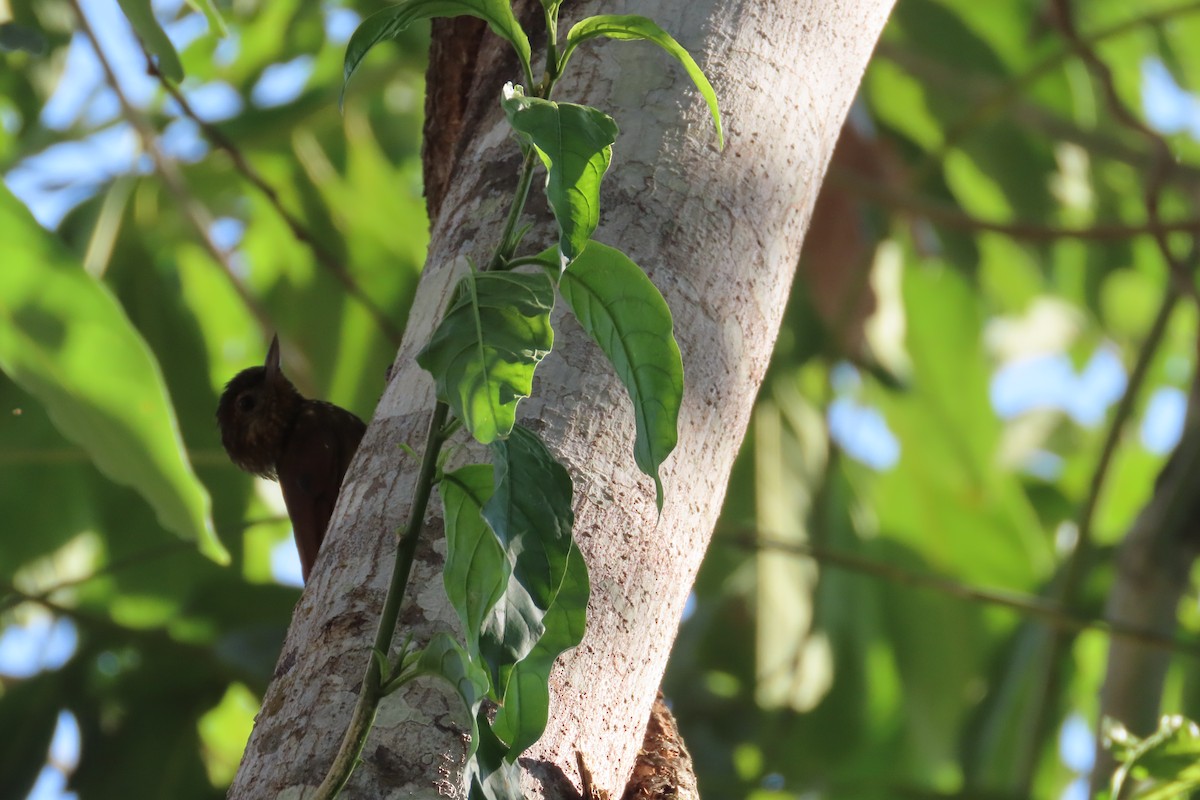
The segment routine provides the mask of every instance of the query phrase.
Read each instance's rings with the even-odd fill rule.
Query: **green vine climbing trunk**
[[[720,96],[728,145],[717,150],[709,110],[685,73],[658,48],[645,43],[613,42],[579,49],[555,97],[601,109],[620,125],[594,240],[624,251],[649,277],[668,301],[686,373],[676,448],[659,470],[665,490],[660,514],[656,483],[638,467],[658,459],[653,451],[633,452],[638,424],[621,377],[565,310],[584,320],[592,280],[619,280],[611,274],[576,273],[552,316],[555,349],[539,366],[531,397],[517,408],[517,421],[539,435],[573,479],[574,537],[590,571],[591,593],[584,642],[561,657],[551,679],[550,715],[544,736],[521,758],[529,797],[569,797],[579,785],[575,752],[581,753],[597,787],[618,798],[633,765],[690,586],[706,547],[775,337],[813,203],[844,118],[892,0],[836,0],[807,7],[715,0],[649,0],[640,3],[568,2],[561,11],[566,26],[589,14],[639,14],[653,18],[696,58]],[[300,602],[230,798],[300,797],[323,780],[356,702],[392,568],[397,532],[407,520],[419,465],[404,447],[422,452],[434,402],[434,381],[416,365],[470,263],[488,264],[506,218],[521,161],[501,105],[504,82],[529,83],[496,38],[436,44],[435,51],[488,67],[431,73],[434,96],[471,98],[456,121],[456,145],[439,192],[429,259],[391,378],[343,489],[326,544]],[[459,786],[470,720],[454,690],[436,680],[416,680],[383,699],[346,797],[446,796]],[[439,501],[430,505],[395,637],[423,644],[436,632],[462,633],[442,584],[445,538]],[[559,244],[565,254],[580,247],[569,226],[551,227],[543,200],[529,203],[535,224],[522,243],[532,253]],[[484,459],[479,445],[454,447],[446,470]],[[533,63],[544,59],[533,36]]]

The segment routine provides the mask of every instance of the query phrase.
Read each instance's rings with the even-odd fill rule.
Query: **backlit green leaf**
[[[576,258],[586,245],[599,220],[599,197],[601,182],[611,160],[611,151],[618,132],[616,124],[611,117],[594,108],[524,96],[521,87],[505,86],[503,106],[514,129],[535,148],[547,171],[546,194],[560,230],[560,249],[567,262]]]
[[[473,16],[486,21],[493,32],[511,43],[518,55],[526,75],[530,75],[530,46],[526,35],[513,14],[509,0],[409,0],[377,12],[366,18],[356,29],[347,46],[343,71],[343,89],[371,48],[380,42],[395,37],[416,20],[440,17]]]
[[[553,305],[553,289],[549,278],[541,273],[470,273],[460,282],[455,300],[425,348],[416,356],[420,366],[435,376],[438,399],[448,404],[481,444],[488,444],[507,435],[514,425],[516,404],[531,393],[534,369],[554,344],[549,315]]]
[[[25,207],[5,189],[0,188],[0,226],[5,244],[4,268],[0,270],[0,369],[41,402],[62,434],[84,448],[98,468],[113,480],[134,487],[156,511],[160,524],[182,537],[197,541],[202,553],[223,564],[230,558],[216,537],[210,515],[209,495],[192,470],[179,431],[175,414],[155,358],[108,289],[85,272],[59,242],[38,225]]]

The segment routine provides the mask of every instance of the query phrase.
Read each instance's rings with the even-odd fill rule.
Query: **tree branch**
[[[164,89],[178,105],[183,113],[199,127],[211,144],[227,154],[236,170],[261,193],[288,227],[296,240],[306,246],[311,252],[315,261],[341,283],[348,294],[355,299],[372,318],[376,325],[395,347],[399,347],[403,332],[364,291],[337,256],[324,246],[299,218],[284,206],[277,190],[251,165],[238,146],[215,125],[200,118],[182,92],[163,75],[142,43],[142,48],[146,58],[149,72],[157,78]]]

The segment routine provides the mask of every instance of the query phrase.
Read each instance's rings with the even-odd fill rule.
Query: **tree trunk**
[[[575,752],[579,750],[597,788],[619,798],[632,769],[691,585],[720,509],[729,472],[776,337],[806,227],[833,145],[893,0],[762,3],[756,0],[647,0],[643,2],[567,3],[568,24],[590,13],[639,13],[653,18],[693,54],[711,80],[721,101],[728,146],[719,152],[706,107],[677,63],[649,43],[608,42],[580,48],[556,99],[594,105],[612,114],[620,127],[595,239],[621,248],[650,274],[672,309],[687,376],[677,449],[663,468],[667,500],[659,516],[652,482],[637,470],[633,458],[634,421],[624,390],[596,347],[561,313],[555,312],[556,349],[538,370],[533,397],[520,406],[519,419],[538,431],[575,480],[576,537],[590,569],[592,590],[585,641],[561,659],[552,676],[551,718],[544,738],[521,759],[531,773],[525,789],[533,797],[570,797],[580,785]],[[314,574],[297,608],[280,661],[230,795],[235,798],[301,797],[301,788],[318,784],[339,743],[357,694],[394,555],[395,533],[407,516],[417,465],[399,446],[422,448],[433,401],[432,381],[414,364],[469,256],[480,264],[490,255],[515,183],[517,156],[499,109],[500,87],[517,74],[489,68],[448,70],[453,81],[468,76],[491,103],[474,114],[458,105],[462,137],[439,176],[430,254],[391,380],[352,467]],[[421,681],[384,701],[347,795],[368,798],[451,795],[460,776],[466,716],[459,702],[437,681]],[[397,635],[420,641],[455,624],[439,578],[445,549],[438,503],[432,505]],[[552,240],[540,226],[526,240],[534,251]],[[439,75],[432,70],[430,92],[437,94]]]
[[[1105,620],[1172,637],[1179,631],[1179,608],[1189,587],[1192,567],[1200,553],[1200,497],[1194,488],[1200,475],[1200,381],[1194,381],[1189,400],[1187,421],[1181,440],[1158,478],[1153,495],[1120,545],[1116,561],[1116,576],[1106,604]],[[1110,718],[1141,738],[1149,735],[1157,729],[1172,652],[1133,640],[1111,637],[1105,678],[1100,697],[1099,720]],[[1091,780],[1092,794],[1109,788],[1116,764],[1104,744],[1104,730],[1097,729],[1097,757]]]

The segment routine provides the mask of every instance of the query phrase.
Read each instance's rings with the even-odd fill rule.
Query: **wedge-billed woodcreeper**
[[[218,405],[217,420],[225,450],[235,465],[246,471],[265,478],[279,480],[292,526],[306,583],[327,529],[345,474],[367,427],[358,416],[333,404],[303,397],[281,370],[278,336],[272,340],[264,365],[243,370],[227,383]]]

